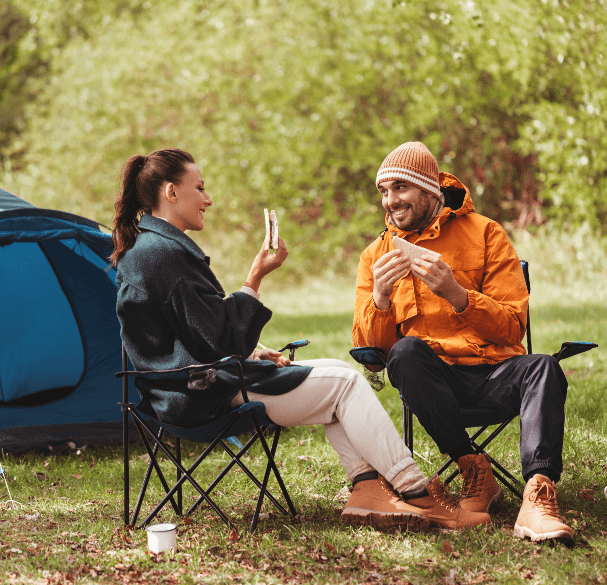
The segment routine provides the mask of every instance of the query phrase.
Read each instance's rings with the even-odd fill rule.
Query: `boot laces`
[[[462,499],[467,498],[472,498],[481,494],[484,481],[484,477],[486,470],[481,468],[473,463],[468,467],[461,470],[463,482],[461,496]]]
[[[546,482],[542,482],[536,486],[530,495],[530,500],[536,504],[543,514],[554,517],[560,521],[560,517],[557,498],[556,490],[553,485]]]
[[[383,476],[379,475],[378,478],[379,478],[382,489],[388,493],[393,496],[397,496],[396,492],[395,491]]]
[[[441,506],[445,506],[448,510],[454,511],[459,505],[457,501],[454,497],[448,490],[444,484],[439,483],[437,488],[435,492],[435,499],[439,502]]]

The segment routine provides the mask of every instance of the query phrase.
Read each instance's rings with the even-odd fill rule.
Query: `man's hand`
[[[252,355],[252,359],[256,361],[263,360],[268,360],[274,362],[278,367],[282,367],[289,366],[291,363],[289,359],[282,356],[283,354],[273,349],[266,348],[262,349],[255,349]]]
[[[468,306],[468,291],[455,280],[451,267],[441,259],[435,259],[431,256],[427,255],[422,255],[422,257],[415,259],[411,265],[411,270],[413,274],[428,286],[433,293],[449,302],[457,312],[462,311]]]
[[[408,257],[404,256],[403,252],[399,249],[395,249],[383,255],[373,266],[373,275],[374,283],[373,296],[376,307],[381,310],[386,310],[390,308],[390,296],[397,280],[406,275],[411,268],[411,263]]]

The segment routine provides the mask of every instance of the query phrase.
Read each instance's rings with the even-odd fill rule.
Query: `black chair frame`
[[[270,422],[261,403],[251,403],[248,397],[239,356],[231,356],[213,363],[172,370],[138,371],[129,371],[126,349],[122,346],[122,371],[115,375],[123,378],[123,398],[120,404],[123,414],[124,515],[124,523],[135,527],[153,471],[155,471],[166,494],[153,510],[136,528],[142,528],[151,522],[169,501],[176,515],[183,516],[183,505],[182,486],[187,480],[199,494],[197,501],[186,511],[186,517],[195,511],[202,503],[206,503],[230,528],[234,525],[209,494],[236,464],[260,490],[250,527],[250,533],[256,529],[264,498],[268,499],[284,515],[296,516],[296,511],[274,459],[282,428]],[[165,425],[145,414],[138,411],[138,407],[128,401],[128,376],[154,378],[189,377],[191,373],[199,373],[228,366],[237,368],[244,405],[229,414],[223,426],[204,450],[187,469],[182,464],[181,441],[174,427],[168,427],[176,439],[175,452],[171,451],[170,446],[163,438],[166,432]],[[130,512],[129,492],[130,488],[129,457],[129,416],[132,418],[150,459],[132,516]],[[218,445],[228,454],[230,461],[213,480],[206,489],[202,488],[192,475],[198,466]],[[243,462],[242,458],[257,440],[261,445],[268,461],[263,478],[259,480]],[[254,433],[236,453],[225,440],[235,428],[251,427]],[[157,460],[159,449],[176,468],[176,483],[170,488]],[[267,487],[272,471],[288,506],[288,512],[268,490]],[[309,341],[301,340],[289,344],[279,351],[289,350],[290,359],[294,358],[295,349],[307,345]],[[273,435],[272,446],[268,446],[264,433]],[[260,410],[264,416],[266,423],[259,419]]]

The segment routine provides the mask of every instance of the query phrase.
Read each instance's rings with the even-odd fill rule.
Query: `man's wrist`
[[[458,298],[452,302],[452,306],[454,311],[459,314],[464,312],[466,308],[467,308],[469,304],[468,291],[462,287],[463,291],[462,295],[458,295]]]
[[[391,305],[391,301],[389,297],[384,296],[378,293],[374,292],[373,295],[374,304],[377,309],[385,311],[390,309]]]

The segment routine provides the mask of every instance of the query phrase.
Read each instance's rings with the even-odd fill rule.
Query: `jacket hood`
[[[456,177],[450,173],[440,172],[439,176],[440,184],[440,188],[445,198],[445,204],[440,214],[433,219],[430,223],[423,231],[432,230],[437,223],[441,225],[448,221],[467,214],[475,212],[475,208],[468,188]],[[393,225],[389,220],[389,216],[386,212],[385,221],[386,228],[391,232],[400,237],[404,237],[411,232],[401,230]]]

